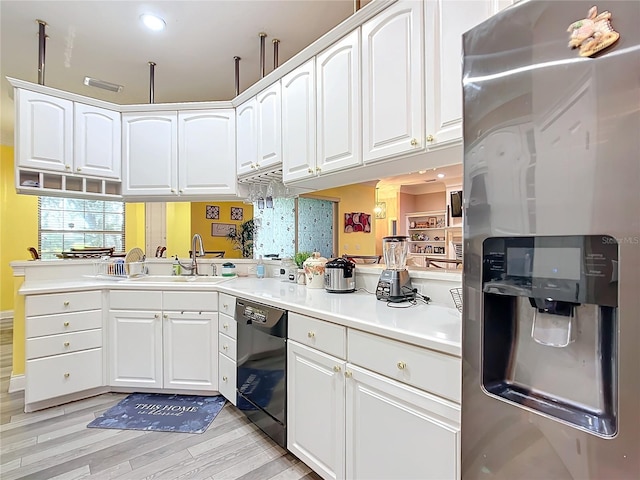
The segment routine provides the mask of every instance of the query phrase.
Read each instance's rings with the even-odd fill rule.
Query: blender
[[[387,236],[382,239],[383,254],[386,267],[381,274],[376,290],[376,299],[392,302],[400,302],[415,299],[415,294],[413,291],[409,274],[406,268],[406,263],[409,243],[407,236]]]

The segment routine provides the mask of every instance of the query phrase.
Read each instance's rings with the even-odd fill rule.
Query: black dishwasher
[[[247,417],[252,422],[261,429],[278,444],[286,448],[286,357],[287,311],[247,300],[236,299],[235,317],[238,326],[237,337],[237,406]]]

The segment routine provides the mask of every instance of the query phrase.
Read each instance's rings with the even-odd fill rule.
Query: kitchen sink
[[[148,275],[128,279],[131,281],[142,283],[218,283],[231,277],[215,276],[187,276],[155,275]]]

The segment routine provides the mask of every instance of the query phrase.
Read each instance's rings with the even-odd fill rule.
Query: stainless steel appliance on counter
[[[376,296],[378,300],[382,300],[390,302],[401,302],[411,300],[415,298],[408,270],[406,268],[406,263],[408,252],[409,240],[407,236],[388,236],[382,238],[382,245],[385,268],[381,274],[376,289]]]
[[[464,143],[464,184],[463,377],[461,447],[463,479],[640,479],[640,231],[640,1],[539,1],[517,3],[463,35]]]
[[[334,293],[350,293],[355,292],[356,288],[355,273],[355,264],[353,261],[343,258],[335,258],[335,259],[328,261],[325,266],[325,288],[327,292]]]
[[[237,322],[237,407],[255,424],[280,445],[286,448],[286,361],[287,311],[242,299],[236,299],[235,318]]]

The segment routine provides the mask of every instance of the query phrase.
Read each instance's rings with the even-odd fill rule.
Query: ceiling
[[[1,144],[13,145],[13,95],[6,76],[37,83],[38,43],[38,19],[47,22],[45,85],[63,90],[119,104],[143,104],[149,102],[149,61],[155,62],[154,85],[155,103],[228,100],[234,97],[234,56],[240,56],[240,92],[259,80],[260,32],[266,32],[265,75],[273,69],[273,38],[279,39],[279,64],[283,63],[351,15],[354,10],[354,0],[237,0],[97,1],[55,1],[1,0],[0,5]],[[166,21],[166,29],[160,33],[147,30],[138,19],[142,13],[155,13]],[[85,75],[125,86],[119,94],[82,84]]]

